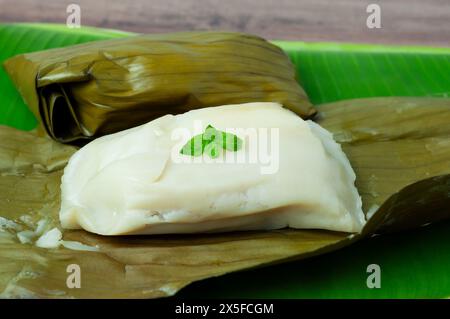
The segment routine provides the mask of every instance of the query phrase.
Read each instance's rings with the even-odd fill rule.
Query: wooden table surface
[[[67,18],[66,7],[72,3],[80,4],[81,10],[81,24],[140,32],[166,32],[186,30],[210,30],[214,29],[243,31],[260,35],[270,39],[280,39],[314,41],[332,41],[413,44],[450,46],[450,0],[279,0],[77,0],[0,0],[0,22],[46,22],[65,23]],[[366,25],[367,15],[366,8],[369,3],[378,3],[381,8],[381,29],[369,29]]]

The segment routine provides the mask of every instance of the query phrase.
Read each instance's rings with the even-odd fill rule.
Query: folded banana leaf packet
[[[259,37],[240,33],[214,32],[186,32],[170,34],[133,36],[126,38],[94,42],[16,56],[4,62],[6,70],[27,104],[51,137],[61,142],[70,142],[81,139],[90,139],[145,123],[166,114],[183,113],[195,108],[249,102],[279,102],[305,119],[315,114],[306,94],[299,84],[294,67],[285,53],[278,47]]]
[[[63,230],[59,224],[60,186],[62,171],[71,155],[76,151],[77,147],[58,143],[39,131],[26,132],[0,125],[0,237],[0,289],[1,297],[92,298],[154,298],[172,295],[192,282],[236,271],[315,256],[334,251],[359,241],[372,241],[372,237],[414,228],[450,218],[450,98],[366,98],[318,105],[317,123],[332,132],[348,157],[356,173],[356,182],[368,221],[361,233],[353,234],[321,230],[304,230],[284,229],[273,231],[249,231],[209,234],[181,235],[131,236],[110,237],[97,235],[80,230]],[[62,247],[50,249],[36,247],[36,239],[43,233],[56,226],[62,231]],[[68,264],[78,264],[82,270],[83,281],[81,289],[70,289],[66,286]]]

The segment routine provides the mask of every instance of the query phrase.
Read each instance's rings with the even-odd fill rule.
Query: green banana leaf
[[[181,292],[181,296],[310,297],[448,297],[450,293],[450,283],[448,267],[450,261],[449,244],[450,224],[446,222],[399,234],[380,236],[357,243],[338,252],[299,262],[229,275],[224,278],[211,279],[194,285]],[[291,57],[296,64],[306,90],[313,102],[327,102],[348,98],[395,95],[424,96],[445,96],[449,90],[449,60],[450,50],[427,48],[386,48],[378,46],[333,45],[277,42]],[[43,26],[0,26],[0,61],[15,54],[99,39],[122,36],[127,34],[85,28],[74,30],[59,26]],[[0,123],[28,130],[35,127],[36,122],[3,72],[0,79],[4,99],[0,107]],[[366,266],[372,263],[378,263],[383,270],[382,289],[368,289],[366,285]],[[365,139],[364,134],[359,134],[360,138]]]

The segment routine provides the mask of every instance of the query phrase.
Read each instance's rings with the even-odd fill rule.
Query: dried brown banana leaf
[[[98,251],[81,251],[64,248],[42,249],[30,244],[20,244],[16,232],[34,228],[39,220],[48,220],[48,227],[58,226],[59,184],[63,165],[74,151],[74,147],[59,144],[34,132],[28,133],[0,126],[0,214],[3,218],[0,234],[0,291],[3,297],[25,296],[61,298],[75,297],[100,298],[104,297],[151,298],[171,295],[191,282],[239,270],[308,257],[332,251],[374,234],[416,227],[450,217],[450,99],[426,98],[375,98],[337,102],[319,106],[319,123],[334,133],[343,146],[357,174],[357,185],[363,198],[365,211],[373,215],[360,235],[317,230],[300,230],[286,229],[274,231],[242,232],[200,235],[104,237],[81,231],[64,231],[63,240],[83,243]],[[68,274],[65,270],[69,264],[77,264],[81,266],[82,284],[81,289],[68,289],[66,283]]]
[[[342,146],[357,174],[356,185],[363,200],[363,207],[366,212],[372,207],[381,205],[394,193],[412,183],[435,176],[446,174],[450,174],[450,99],[438,98],[391,98],[358,99],[325,104],[316,107],[319,111],[318,122],[333,133],[335,138]]]
[[[281,49],[259,37],[240,33],[222,32],[187,32],[173,34],[136,36],[104,41],[99,41],[67,47],[20,55],[8,60],[3,64],[25,101],[51,137],[61,142],[69,142],[80,139],[90,139],[142,124],[169,113],[182,113],[192,109],[218,105],[265,101],[279,102],[306,119],[315,113],[306,94],[297,81],[295,68],[285,53]]]

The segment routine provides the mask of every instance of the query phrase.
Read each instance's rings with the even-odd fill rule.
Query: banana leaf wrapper
[[[11,58],[4,63],[6,70],[28,106],[52,138],[64,143],[93,138],[139,125],[164,115],[182,113],[196,108],[248,102],[279,102],[306,119],[315,113],[305,92],[298,83],[295,68],[285,53],[281,49],[259,37],[238,33],[214,32],[187,32],[161,35],[147,35],[95,42],[21,55]]]
[[[348,156],[356,172],[358,188],[363,199],[364,208],[371,216],[361,235],[318,230],[302,230],[286,229],[271,231],[252,231],[215,234],[148,236],[103,237],[83,231],[63,231],[63,239],[98,247],[98,251],[82,251],[63,248],[43,249],[31,244],[18,243],[17,232],[35,227],[38,220],[47,219],[50,227],[59,226],[60,182],[63,167],[76,147],[60,144],[37,132],[25,132],[0,126],[0,216],[5,218],[0,236],[0,297],[80,298],[153,298],[172,295],[191,282],[240,270],[315,256],[336,250],[360,240],[370,240],[371,236],[404,230],[450,218],[450,99],[426,98],[373,98],[338,102],[318,106],[318,122],[333,133]],[[80,289],[68,289],[66,283],[68,274],[66,270],[69,264],[77,264],[81,267],[82,285]]]

